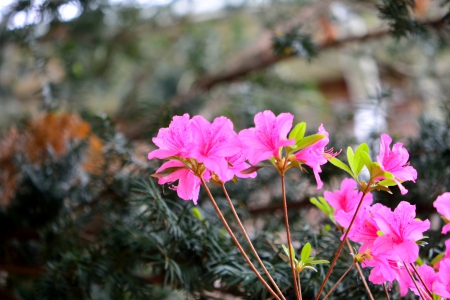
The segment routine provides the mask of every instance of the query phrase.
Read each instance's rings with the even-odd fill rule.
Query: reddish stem
[[[422,292],[417,283],[414,277],[409,269],[407,264],[403,262],[404,265],[408,273],[416,288],[419,294],[422,299],[428,299],[428,297],[425,297]]]
[[[232,239],[247,262],[252,270],[258,278],[267,289],[275,298],[276,299],[281,300],[278,296],[272,289],[259,273],[247,255],[237,239],[228,224],[210,191],[206,184],[206,183],[202,177],[200,175],[200,179],[202,183],[202,184],[206,191],[219,217],[223,223]]]
[[[242,232],[250,247],[253,253],[266,274],[280,296],[281,298],[285,300],[285,298],[278,286],[275,282],[263,263],[258,254],[251,241],[236,211],[227,191],[223,182],[221,185],[222,189],[227,199],[231,209],[240,227]]]
[[[352,264],[341,277],[330,290],[326,296],[325,296],[323,300],[326,300],[331,294],[338,285],[350,271],[355,265],[356,264],[355,260]]]
[[[369,296],[371,300],[374,300],[374,298],[366,281],[364,275],[358,262],[356,262],[356,267],[363,283]],[[347,240],[346,242],[350,252],[354,257],[354,253],[350,243],[348,239]]]
[[[356,210],[351,221],[347,230],[344,235],[344,237],[339,246],[336,254],[330,266],[330,268],[326,275],[326,276],[323,282],[315,299],[315,300],[319,300],[321,294],[325,286],[325,285],[329,278],[333,269],[342,250],[343,246],[346,241],[349,232],[355,220],[363,201],[367,193],[367,189],[366,191],[363,191],[363,194],[360,200]]]
[[[388,291],[386,285],[386,283],[383,283],[384,290],[386,295],[386,299],[389,300],[390,300],[389,292]]]
[[[429,288],[425,283],[422,277],[413,263],[410,264],[415,272],[415,273],[418,277],[424,287],[429,295],[433,298],[431,290]]]
[[[291,244],[292,246],[291,240],[287,208],[286,192],[285,183],[285,178],[284,173],[281,173],[282,192],[283,202],[284,213],[286,232],[288,244],[288,249],[291,269],[293,278],[294,286],[297,298],[297,299],[302,300],[301,291],[299,291],[298,285],[296,277],[296,273],[294,265],[294,262],[291,251]]]

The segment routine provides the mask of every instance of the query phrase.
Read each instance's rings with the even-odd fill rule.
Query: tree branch
[[[298,56],[292,55],[286,55],[280,56],[275,54],[272,48],[273,43],[265,43],[263,47],[258,53],[254,54],[254,59],[250,59],[246,56],[242,57],[241,61],[234,64],[234,67],[219,73],[208,74],[198,79],[192,86],[188,92],[175,95],[169,102],[172,106],[177,107],[189,102],[200,94],[209,90],[214,86],[220,83],[238,81],[250,73],[255,71],[264,69],[277,63]],[[353,36],[337,40],[325,42],[318,46],[318,52],[332,48],[337,48],[353,42],[363,42],[384,37],[390,33],[390,28],[383,28],[368,33],[362,36]],[[444,29],[444,27],[448,27],[448,22],[444,19],[441,18],[421,23],[421,25],[438,30]]]

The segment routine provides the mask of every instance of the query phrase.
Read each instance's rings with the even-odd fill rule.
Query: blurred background
[[[366,141],[377,154],[380,133],[388,133],[408,147],[411,163],[419,172],[417,184],[406,183],[409,193],[402,198],[395,187],[393,195],[375,194],[375,200],[393,206],[405,199],[416,205],[420,217],[432,220],[429,244],[421,250],[425,262],[443,250],[440,219],[431,203],[450,187],[450,102],[450,1],[444,0],[138,0],[1,0],[0,10],[0,299],[263,299],[270,298],[238,255],[204,194],[197,205],[180,200],[168,187],[158,187],[150,176],[161,163],[145,159],[153,147],[151,140],[161,127],[167,127],[174,115],[199,114],[210,120],[222,115],[232,119],[237,131],[252,126],[255,113],[268,109],[275,113],[290,112],[295,115],[295,122],[307,122],[307,132],[315,133],[322,122],[330,133],[330,146],[337,150]],[[257,179],[230,184],[230,192],[262,256],[289,297],[294,298],[288,266],[278,255],[283,238],[280,185],[274,170],[261,170]],[[309,204],[309,197],[322,195],[323,191],[317,191],[312,173],[290,172],[288,198],[296,248],[310,241],[321,259],[330,259],[338,241],[338,234],[324,216]],[[356,272],[349,276],[335,294],[335,299],[366,298]],[[326,190],[337,189],[344,173],[326,165],[322,174]],[[320,284],[324,273],[304,273],[304,296],[312,297]],[[342,259],[331,279],[330,286],[341,276],[351,258]],[[228,210],[218,188],[215,192],[227,215]],[[384,292],[372,285],[380,300]],[[393,299],[399,296],[394,285]]]

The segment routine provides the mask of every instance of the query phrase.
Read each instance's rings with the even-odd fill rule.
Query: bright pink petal
[[[159,184],[172,183],[178,180],[178,185],[171,188],[176,190],[179,197],[185,200],[193,200],[194,204],[197,204],[201,182],[199,178],[194,175],[192,171],[186,168],[182,168],[169,174],[166,176],[159,178],[158,182]],[[155,173],[158,173],[169,168],[180,167],[186,167],[182,162],[174,160],[170,160],[162,165]]]
[[[434,282],[433,287],[433,292],[441,297],[450,298],[450,259],[443,259],[440,264],[440,268],[438,274],[438,279]]]
[[[218,117],[211,123],[201,116],[195,116],[192,120],[193,140],[195,141],[195,145],[190,152],[191,157],[202,163],[211,171],[217,174],[220,180],[226,181],[228,166],[226,158],[234,155],[242,151],[242,144],[237,135],[234,131],[232,122],[228,119],[224,117]]]
[[[438,198],[434,201],[433,206],[437,209],[438,213],[449,219],[450,219],[450,193],[448,192],[445,193],[437,197]]]
[[[402,194],[406,194],[407,190],[400,184],[404,181],[412,181],[414,182],[417,178],[417,171],[413,167],[408,165],[409,154],[407,150],[404,148],[402,143],[397,143],[393,146],[392,151],[389,147],[392,141],[392,139],[386,134],[382,134],[380,142],[380,152],[377,158],[378,163],[380,164],[383,170],[389,172],[394,175],[396,182],[400,189]]]
[[[416,241],[423,238],[423,232],[429,229],[430,225],[429,220],[421,221],[415,219],[415,205],[411,205],[403,200],[394,211],[393,213],[389,208],[382,206],[373,212],[373,219],[384,235],[378,238],[374,243],[374,247],[373,251],[379,253],[385,253],[393,259],[397,257],[401,260],[407,262],[413,262],[417,259],[418,253],[418,248]]]
[[[324,128],[323,124],[321,124],[318,131],[318,134],[322,134],[326,136],[314,144],[294,154],[296,158],[296,160],[303,164],[305,164],[312,168],[317,182],[317,189],[322,189],[323,183],[319,175],[322,171],[320,166],[325,164],[328,160],[327,158],[332,157],[336,155],[326,150],[326,146],[329,142],[328,133]]]
[[[172,156],[180,156],[186,158],[191,147],[192,138],[191,125],[188,114],[184,114],[183,116],[174,116],[168,128],[161,128],[158,133],[157,137],[152,139],[155,144],[160,148],[149,153],[148,157],[149,159],[158,158],[163,159]]]
[[[357,190],[357,184],[354,180],[349,178],[345,178],[341,184],[340,190],[336,190],[332,192],[326,191],[324,193],[324,197],[330,205],[335,209],[334,213],[336,220],[342,227],[347,228],[356,210],[358,204],[363,194]],[[366,206],[371,205],[373,201],[372,194],[368,193],[365,197],[362,206]]]
[[[287,140],[287,134],[292,127],[293,115],[288,113],[283,113],[276,117],[271,111],[267,110],[255,115],[254,121],[256,127],[242,130],[239,134],[239,137],[247,149],[248,149],[247,158],[252,165],[255,165],[261,161],[271,158],[273,156],[278,156],[280,148],[286,146],[295,144],[295,140]]]

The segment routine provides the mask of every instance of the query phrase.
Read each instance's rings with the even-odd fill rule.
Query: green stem
[[[237,239],[228,224],[210,191],[206,184],[206,183],[202,177],[199,177],[202,183],[202,184],[206,191],[219,217],[223,223],[234,242],[254,273],[271,294],[273,295],[275,299],[281,300],[259,273],[247,255]]]
[[[350,271],[355,265],[356,264],[355,260],[352,264],[341,277],[330,290],[323,299],[324,300],[328,298],[334,290],[344,278]]]
[[[232,211],[232,212],[236,219],[244,236],[257,260],[263,269],[265,273],[268,277],[270,281],[273,285],[280,296],[281,298],[285,300],[285,298],[281,291],[266,268],[264,264],[260,258],[249,237],[236,211],[227,191],[224,183],[221,183],[221,185],[223,192],[224,193]]]
[[[363,201],[367,193],[367,190],[365,190],[360,200],[356,210],[351,221],[347,230],[344,235],[344,237],[339,246],[336,254],[330,266],[330,268],[326,275],[326,276],[323,282],[315,299],[315,300],[319,300],[321,294],[325,286],[325,285],[329,278],[333,269],[342,250],[344,244],[346,240],[352,226],[355,220]]]
[[[281,173],[282,193],[283,202],[284,214],[286,231],[289,253],[290,264],[293,278],[294,286],[296,294],[297,299],[302,300],[301,292],[299,291],[296,278],[296,273],[294,265],[294,261],[292,256],[291,245],[292,245],[291,240],[289,224],[288,218],[287,205],[286,193],[285,182],[285,177],[284,173]]]

